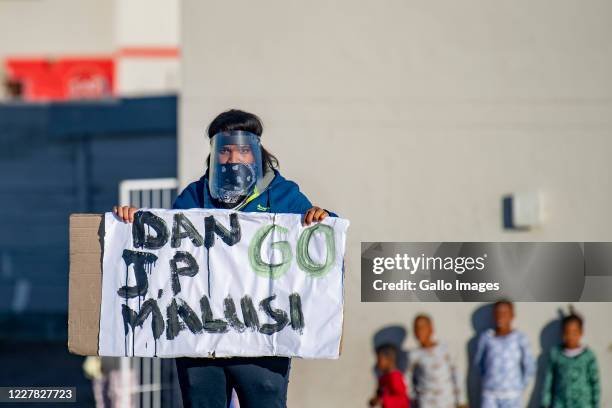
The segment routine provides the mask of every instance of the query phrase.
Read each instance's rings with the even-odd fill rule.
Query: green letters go
[[[335,261],[336,256],[335,252],[334,235],[333,227],[323,224],[318,224],[303,231],[298,240],[297,247],[297,262],[300,268],[312,277],[322,277],[330,270]],[[324,264],[317,264],[310,256],[308,250],[309,244],[312,237],[317,232],[324,234],[326,245],[326,258]]]
[[[280,250],[282,255],[282,262],[275,264],[269,264],[264,262],[261,257],[261,248],[264,241],[268,235],[276,230],[285,234],[289,231],[287,229],[278,225],[267,225],[259,229],[254,236],[249,246],[249,261],[254,272],[260,276],[269,278],[276,279],[283,275],[289,269],[292,258],[292,253],[290,245],[287,241],[278,241],[271,244],[271,248]]]

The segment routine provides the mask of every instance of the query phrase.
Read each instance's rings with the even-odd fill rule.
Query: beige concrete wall
[[[0,4],[0,59],[8,55],[101,54],[114,52],[113,0],[2,0]]]
[[[115,40],[117,49],[134,48],[173,50],[179,50],[179,0],[115,0]],[[116,87],[117,93],[126,96],[177,93],[179,88],[179,74],[180,60],[178,56],[167,57],[150,55],[146,57],[126,55],[120,52],[115,61],[117,78]]]
[[[476,305],[412,304],[360,304],[359,247],[360,241],[396,241],[612,240],[612,196],[609,157],[612,152],[612,3],[602,0],[584,2],[561,0],[503,2],[483,0],[390,1],[376,2],[342,0],[334,2],[307,2],[289,1],[205,3],[187,0],[182,6],[182,85],[180,115],[179,174],[183,185],[201,175],[207,151],[205,127],[219,111],[236,107],[258,113],[265,121],[264,144],[279,157],[283,174],[297,182],[314,203],[334,210],[351,220],[347,259],[345,340],[343,356],[339,361],[294,361],[290,389],[290,407],[362,406],[373,389],[371,335],[385,324],[400,323],[408,326],[417,310],[433,312],[441,335],[465,363],[465,343],[472,334],[469,318]],[[542,227],[531,232],[506,232],[501,227],[501,196],[518,191],[540,191],[546,202],[547,220]],[[612,334],[607,323],[612,305],[581,305],[589,320],[588,341],[596,346],[606,383],[605,400],[612,407]],[[541,326],[555,316],[556,304],[520,305],[517,324],[526,330],[536,347]]]

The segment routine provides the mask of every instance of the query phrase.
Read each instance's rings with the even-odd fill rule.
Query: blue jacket
[[[250,196],[246,204],[240,208],[240,211],[249,212],[263,212],[284,213],[303,214],[313,206],[309,200],[299,189],[297,184],[284,178],[277,170],[274,170],[274,177],[265,190],[257,194]],[[198,180],[189,184],[176,199],[173,205],[173,209],[208,208],[215,208],[212,201],[208,186],[208,178],[206,173]],[[335,216],[337,215],[329,211],[330,216]]]

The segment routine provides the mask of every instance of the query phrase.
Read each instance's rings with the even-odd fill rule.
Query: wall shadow
[[[561,321],[563,317],[561,310],[559,310],[559,315],[557,318],[550,321],[543,327],[540,333],[539,340],[541,352],[537,358],[537,368],[534,387],[531,394],[528,405],[529,408],[537,408],[541,407],[542,392],[549,355],[550,350],[561,342]]]
[[[408,365],[408,351],[402,348],[408,333],[405,327],[397,325],[392,326],[387,326],[380,329],[375,333],[372,340],[373,352],[375,352],[377,348],[383,345],[392,345],[396,347],[398,351],[397,362],[397,367],[402,373],[406,372]],[[375,364],[373,365],[373,372],[377,377],[378,373]]]
[[[480,407],[481,401],[480,373],[478,368],[473,363],[474,358],[476,351],[478,339],[480,335],[487,330],[494,328],[493,313],[493,304],[486,304],[475,309],[471,316],[471,321],[473,332],[472,337],[468,340],[467,347],[467,357],[468,355],[466,380],[467,396],[470,407]]]

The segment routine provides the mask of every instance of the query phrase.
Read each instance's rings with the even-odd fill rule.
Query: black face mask
[[[213,198],[212,199],[213,206],[216,208],[223,209],[232,209],[238,206],[239,203],[241,203],[245,200],[247,196],[243,196],[242,198],[235,203],[229,203],[223,202]]]
[[[227,204],[232,208],[240,203],[251,193],[256,181],[256,174],[252,165],[241,163],[228,163],[219,166],[219,170],[217,174],[220,195],[217,201]]]

